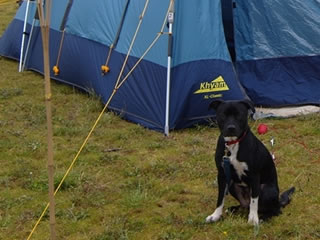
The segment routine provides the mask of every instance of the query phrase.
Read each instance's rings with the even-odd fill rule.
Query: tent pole
[[[172,50],[172,45],[173,41],[172,33],[174,18],[174,0],[171,0],[170,7],[168,15],[169,30],[168,37],[168,54],[167,73],[167,78],[166,97],[166,103],[165,122],[165,127],[164,132],[166,136],[169,136],[169,121],[170,93],[171,74],[171,70]]]
[[[51,91],[50,72],[49,44],[50,23],[51,15],[51,0],[45,0],[45,6],[43,6],[44,0],[38,0],[37,4],[41,28],[42,41],[43,45],[44,76],[45,84],[45,103],[46,107],[47,129],[47,145],[48,169],[49,199],[50,204],[49,206],[50,236],[50,240],[56,240],[56,227],[55,210],[54,187],[54,170],[53,147],[53,138],[52,115],[52,110],[51,103],[52,95]]]
[[[107,59],[104,65],[101,66],[101,70],[103,75],[109,72],[110,71],[109,64],[109,63],[113,49],[115,49],[116,46],[118,42],[119,38],[123,25],[127,10],[128,10],[128,8],[130,0],[127,0],[125,4],[125,6],[123,10],[120,23],[115,37],[114,40],[111,45],[110,45],[108,54]]]
[[[27,21],[28,17],[29,11],[30,0],[28,0],[27,3],[25,15],[24,22],[22,37],[21,47],[20,52],[19,71],[20,72],[22,72],[22,68],[23,56],[24,47],[25,37],[27,33],[26,32]]]
[[[62,35],[60,41],[58,53],[56,63],[53,67],[52,69],[54,73],[55,76],[59,75],[60,69],[59,71],[59,66],[60,58],[62,53],[62,49],[64,41],[66,29],[66,25],[69,14],[70,13],[73,2],[73,0],[69,0],[68,4],[64,13],[64,15],[60,26],[60,30],[62,33]]]

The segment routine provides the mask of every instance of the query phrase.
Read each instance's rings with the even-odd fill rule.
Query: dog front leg
[[[258,204],[260,189],[260,177],[258,176],[254,176],[252,179],[251,193],[250,206],[248,221],[248,223],[256,226],[259,225],[258,208]]]
[[[206,221],[207,223],[214,222],[218,221],[222,215],[223,211],[224,203],[224,199],[227,191],[227,187],[226,180],[224,175],[218,173],[218,195],[217,206],[214,212],[206,218]]]

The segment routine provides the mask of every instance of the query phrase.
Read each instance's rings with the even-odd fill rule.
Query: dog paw
[[[206,219],[206,223],[210,223],[218,221],[220,219],[221,215],[213,213],[214,214],[209,215]]]
[[[252,225],[257,226],[259,225],[259,218],[257,213],[251,212],[250,213],[248,219],[248,223]]]

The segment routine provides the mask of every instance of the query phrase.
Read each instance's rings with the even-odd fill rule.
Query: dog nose
[[[228,125],[227,130],[230,132],[235,132],[236,128],[236,126],[232,124],[230,125]]]

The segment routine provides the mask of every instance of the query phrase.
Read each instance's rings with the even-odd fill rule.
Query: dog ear
[[[212,109],[211,108],[215,110],[216,111],[220,105],[222,102],[223,104],[223,100],[215,100],[211,102],[208,109]]]
[[[250,109],[253,115],[255,112],[255,108],[253,102],[247,99],[243,100],[240,102],[246,106],[249,111]]]

